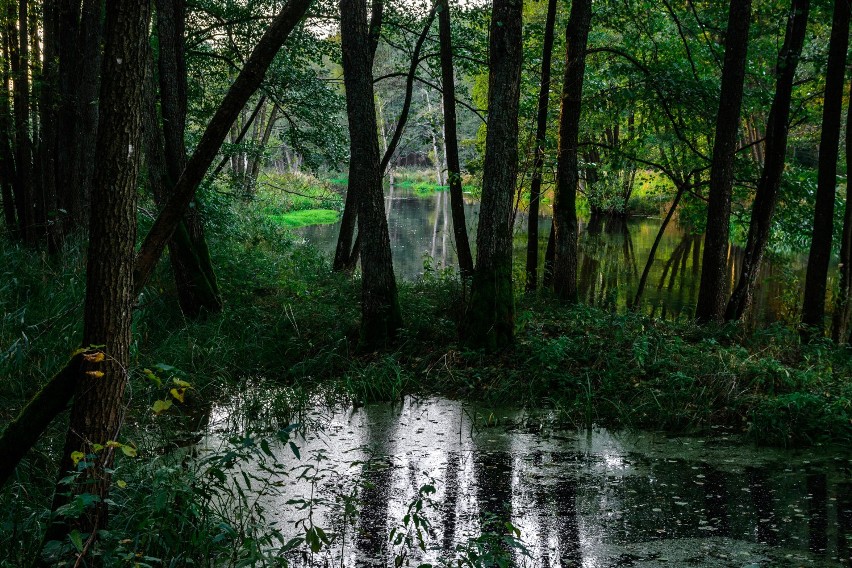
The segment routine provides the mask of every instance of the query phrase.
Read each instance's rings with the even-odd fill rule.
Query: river
[[[581,299],[584,303],[623,311],[635,296],[640,278],[661,222],[658,218],[580,220],[578,283]],[[427,269],[456,268],[456,258],[448,191],[423,195],[409,188],[386,188],[385,200],[395,271],[398,278],[411,281],[421,277]],[[688,233],[673,223],[667,228],[655,257],[642,298],[641,309],[647,314],[668,319],[691,318],[694,312],[700,278],[700,267],[703,237]],[[765,260],[750,320],[763,325],[778,321],[797,322],[806,263],[804,256],[781,258],[775,257]],[[297,231],[306,241],[329,254],[333,254],[340,223],[305,227]],[[521,282],[526,251],[526,216],[519,212],[514,224],[516,277]],[[479,207],[478,203],[470,201],[465,205],[469,236],[474,246]],[[728,257],[728,271],[734,281],[742,259],[742,249],[732,245]],[[540,219],[540,257],[543,258],[551,222],[548,216]]]

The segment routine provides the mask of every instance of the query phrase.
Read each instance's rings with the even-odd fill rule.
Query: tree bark
[[[823,336],[825,300],[833,234],[837,166],[842,105],[842,97],[849,38],[850,14],[850,0],[835,0],[826,76],[819,155],[817,188],[812,236],[806,275],[802,317],[803,334],[805,339]]]
[[[260,85],[270,64],[292,30],[302,19],[312,0],[290,0],[272,22],[256,46],[220,104],[171,193],[166,203],[144,240],[136,258],[134,273],[134,285],[137,293],[144,287],[166,244],[183,216],[237,116]]]
[[[510,223],[513,197],[517,180],[518,124],[521,65],[523,56],[522,41],[522,0],[494,0],[490,30],[488,116],[481,208],[477,235],[477,257],[463,332],[468,344],[495,350],[509,345],[513,342],[514,320],[512,277],[512,239]]]
[[[69,525],[61,522],[49,530],[49,538],[61,537],[72,526],[85,535],[92,534],[106,525],[110,470],[115,449],[107,446],[107,442],[117,439],[123,416],[123,394],[127,383],[133,302],[133,267],[136,224],[136,186],[140,154],[142,89],[147,51],[147,28],[150,15],[150,0],[108,3],[103,72],[105,78],[100,95],[101,122],[96,149],[97,170],[92,195],[92,208],[88,254],[83,343],[92,347],[83,356],[75,387],[69,428],[60,465],[60,479],[76,467],[71,452],[80,451],[93,457],[85,461],[92,464],[81,470],[72,487],[72,494],[87,493],[96,495],[100,500]],[[58,487],[54,502],[54,510],[68,500],[63,489]]]
[[[850,81],[850,101],[847,106],[846,141],[846,165],[847,175],[843,230],[839,262],[839,289],[833,318],[832,337],[836,343],[852,343],[852,335],[850,335],[850,323],[852,323],[852,264],[852,221],[852,184],[850,180],[852,176],[852,81]]]
[[[11,68],[14,85],[13,93],[14,101],[16,178],[15,197],[19,224],[18,233],[24,243],[34,244],[36,240],[36,231],[34,213],[34,196],[32,160],[32,148],[29,130],[29,108],[28,35],[27,0],[19,0],[17,7],[18,30],[14,29],[15,25],[14,11],[16,6],[16,2],[9,2],[9,20],[10,44],[13,48],[10,52]]]
[[[571,302],[577,302],[577,271],[578,253],[577,249],[578,227],[576,211],[576,196],[579,182],[578,159],[578,143],[587,42],[591,19],[591,0],[575,0],[572,4],[569,20],[566,30],[566,62],[561,105],[559,128],[559,145],[557,167],[557,181],[554,206],[554,248],[553,281],[554,291],[558,298]]]
[[[473,271],[473,263],[466,223],[458,144],[456,103],[455,98],[455,81],[453,65],[452,39],[449,6],[449,0],[439,0],[438,14],[444,117],[444,142],[447,165],[447,176],[449,183],[450,203],[453,225],[453,230],[460,272],[463,278],[469,278]]]
[[[58,38],[59,26],[57,5],[54,1],[47,0],[43,1],[43,49],[44,61],[42,77],[40,109],[41,119],[41,140],[38,157],[41,172],[40,197],[41,207],[44,213],[48,243],[48,250],[55,251],[60,248],[62,237],[58,207],[57,186],[57,139],[58,118],[57,111],[59,102],[58,83],[58,65],[59,45]]]
[[[277,104],[273,104],[270,114],[263,127],[262,134],[259,141],[259,148],[264,149],[268,144],[275,125],[278,120],[278,116],[279,108]],[[250,170],[250,181],[253,187],[256,186],[260,171],[264,161],[262,155],[253,159]]]
[[[765,142],[765,151],[760,154],[763,167],[753,204],[748,236],[738,282],[728,302],[725,317],[728,321],[741,319],[751,304],[754,290],[764,254],[769,240],[772,219],[777,201],[781,178],[785,165],[791,97],[794,77],[803,46],[810,4],[809,0],[792,0],[784,41],[776,62],[776,90],[767,122]]]
[[[541,83],[538,98],[536,134],[536,151],[531,182],[527,242],[526,275],[526,292],[532,292],[538,288],[539,230],[538,222],[545,150],[549,99],[551,82],[551,64],[555,30],[556,0],[549,0],[544,32],[544,38],[542,50]]]
[[[0,184],[2,184],[2,192],[4,216],[6,227],[12,237],[16,239],[20,238],[17,210],[18,206],[16,199],[16,174],[12,135],[13,129],[11,97],[12,87],[11,71],[9,62],[11,58],[10,37],[7,14],[0,13],[3,28],[2,49],[2,85],[3,91],[0,95],[0,140]]]
[[[340,0],[344,80],[350,135],[349,187],[354,189],[358,199],[359,237],[361,244],[362,288],[362,316],[359,348],[367,350],[382,346],[393,339],[402,323],[393,268],[387,221],[385,214],[372,74],[372,59],[366,0]]]
[[[696,309],[696,320],[705,323],[722,321],[730,289],[726,267],[729,242],[729,229],[732,191],[734,178],[734,163],[740,119],[751,13],[751,0],[731,0],[725,44],[725,53],[721,84],[721,91],[711,166],[707,222],[701,277]]]
[[[187,103],[187,76],[184,47],[185,8],[183,0],[157,0],[157,35],[159,42],[159,80],[165,164],[169,187],[173,187],[186,165],[187,160],[185,142]],[[170,259],[177,283],[179,303],[184,314],[193,318],[205,313],[214,313],[221,310],[222,304],[217,282],[203,228],[203,221],[193,200],[185,214],[177,235],[170,247]]]
[[[357,188],[351,184],[347,184],[347,190],[333,265],[333,272],[353,272],[359,256],[361,248],[359,240],[355,240],[355,231],[358,218],[358,201]],[[384,5],[383,0],[373,0],[371,8],[371,16],[369,31],[370,76],[372,77],[372,67],[374,58],[380,39]]]

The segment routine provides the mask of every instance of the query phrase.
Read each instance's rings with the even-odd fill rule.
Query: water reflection
[[[331,548],[318,557],[302,558],[303,565],[392,566],[402,550],[387,538],[394,527],[400,527],[420,487],[429,482],[437,489],[423,513],[432,521],[424,534],[428,550],[404,552],[414,565],[456,558],[456,547],[470,542],[486,528],[500,531],[508,519],[519,531],[530,556],[497,544],[517,565],[559,567],[691,565],[712,566],[840,566],[852,563],[852,486],[849,456],[748,448],[722,439],[675,439],[635,434],[617,435],[600,429],[577,435],[528,427],[522,414],[506,412],[496,416],[446,399],[407,400],[401,405],[375,405],[322,417],[326,426],[303,440],[300,460],[284,445],[275,450],[281,462],[297,469],[307,463],[321,464],[322,480],[309,482],[291,479],[268,503],[278,522],[298,535],[294,523],[300,516],[288,502],[310,494],[324,497],[313,512],[314,522],[338,534]],[[357,493],[357,512],[347,521],[337,496]],[[227,411],[217,410],[218,421],[226,420]]]
[[[594,217],[580,224],[578,271],[578,288],[585,303],[609,309],[624,311],[633,300],[640,285],[639,280],[660,225],[660,219]],[[414,280],[422,276],[426,269],[455,268],[457,263],[448,192],[421,193],[399,186],[386,189],[385,201],[396,275],[404,280]],[[687,233],[672,222],[665,232],[643,289],[641,309],[650,315],[672,319],[693,317],[700,278],[702,236]],[[802,258],[772,259],[765,261],[753,305],[753,321],[762,324],[783,320],[795,321],[805,263]],[[331,254],[335,247],[339,226],[334,224],[308,227],[299,230],[306,241]],[[515,220],[515,260],[521,264],[525,259],[527,218],[519,212]],[[469,235],[474,246],[479,205],[469,201],[465,206]],[[733,285],[742,260],[742,250],[731,246],[728,257],[728,271]],[[540,218],[540,247],[542,259],[551,223],[550,218]]]

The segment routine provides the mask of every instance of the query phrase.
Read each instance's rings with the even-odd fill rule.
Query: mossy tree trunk
[[[488,116],[481,207],[477,236],[477,257],[471,287],[471,294],[463,325],[464,340],[470,345],[498,349],[513,343],[514,317],[512,278],[512,239],[510,221],[512,214],[512,201],[517,180],[518,146],[518,120],[521,66],[523,53],[522,46],[522,0],[495,0],[492,11],[490,42]]]
[[[584,74],[588,35],[591,22],[591,0],[575,0],[572,4],[566,32],[566,60],[562,94],[559,128],[559,144],[557,164],[557,180],[554,205],[553,230],[553,255],[552,281],[555,294],[560,298],[569,302],[577,302],[578,226],[576,210],[576,198],[579,182],[578,155],[578,144]]]
[[[776,63],[776,88],[767,123],[763,168],[754,199],[747,241],[738,282],[728,302],[725,315],[726,320],[738,320],[742,318],[752,302],[753,294],[763,257],[769,240],[771,225],[785,162],[788,134],[788,128],[793,82],[804,40],[810,4],[809,0],[792,0],[784,41]]]
[[[738,138],[751,13],[751,0],[731,0],[725,42],[725,52],[721,84],[721,91],[711,165],[710,183],[704,251],[702,261],[702,270],[696,309],[696,319],[701,322],[720,322],[723,318],[730,291],[727,268],[731,199],[734,177],[734,161]]]
[[[341,0],[341,41],[343,53],[343,66],[350,137],[349,187],[357,197],[362,276],[360,349],[370,349],[381,347],[393,340],[402,322],[392,261],[387,219],[385,214],[380,157],[372,75],[372,52],[367,14],[366,0]]]
[[[99,499],[77,519],[53,525],[48,537],[61,538],[72,526],[86,536],[106,527],[107,498],[111,481],[110,471],[115,450],[106,443],[118,438],[123,416],[123,395],[126,386],[130,352],[133,293],[133,271],[136,224],[136,188],[142,127],[142,89],[148,45],[147,34],[151,0],[108,3],[105,38],[104,79],[100,95],[100,125],[96,149],[97,170],[92,192],[83,341],[85,345],[95,346],[84,355],[76,381],[69,428],[60,464],[60,478],[75,468],[74,451],[93,456],[74,482],[71,494],[91,493]],[[57,487],[53,510],[67,501],[64,487]]]
[[[805,287],[801,321],[804,339],[823,336],[828,272],[831,258],[837,179],[837,162],[839,154],[839,144],[843,90],[849,38],[850,14],[850,0],[835,0],[827,66],[822,119],[822,126],[819,150],[817,187],[812,236],[805,281]]]

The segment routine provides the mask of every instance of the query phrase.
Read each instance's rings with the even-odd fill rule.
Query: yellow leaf
[[[122,480],[117,480],[116,483],[117,484],[119,488],[126,488],[127,486],[127,485],[126,481]]]
[[[175,378],[173,378],[173,382],[177,387],[190,388],[191,388],[191,384],[185,381]]]
[[[85,458],[85,454],[82,452],[78,451],[74,451],[75,452],[72,452],[70,458],[71,456],[72,461],[75,466],[84,458]]]
[[[152,407],[153,412],[158,415],[167,410],[173,405],[172,401],[168,400],[156,400]]]
[[[104,372],[95,370],[97,371],[87,371],[86,374],[92,377],[97,378],[101,378],[104,376]]]
[[[176,399],[183,404],[185,395],[186,388],[174,388],[170,390],[170,394]]]
[[[123,445],[119,442],[112,440],[106,442],[106,447],[111,448],[118,448],[122,446]]]
[[[131,446],[125,445],[121,445],[121,449],[124,454],[129,457],[136,457],[137,455],[137,450]]]
[[[89,353],[84,355],[84,359],[89,362],[96,363],[104,361],[105,357],[104,352],[96,352],[94,353]]]
[[[103,450],[104,446],[100,444],[94,443],[92,446],[93,451],[96,453],[102,450]]]

